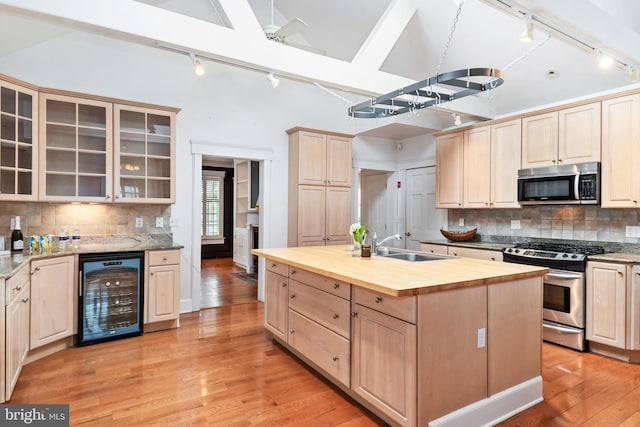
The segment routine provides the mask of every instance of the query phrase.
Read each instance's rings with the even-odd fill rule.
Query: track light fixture
[[[192,53],[189,55],[192,61],[194,74],[199,77],[204,75],[206,72],[206,70],[199,59],[194,56],[196,55]]]
[[[532,16],[527,15],[525,19],[525,29],[519,36],[519,40],[522,42],[526,43],[530,43],[534,40],[533,33],[533,23],[531,17]]]
[[[613,58],[607,55],[602,52],[598,52],[598,62],[601,68],[609,68],[613,63]]]
[[[640,78],[640,73],[639,69],[634,67],[630,67],[629,72],[629,78],[630,82],[635,83],[636,81],[637,83]]]
[[[454,125],[458,126],[462,124],[461,117],[459,113],[455,113],[455,111],[452,115],[454,121]]]
[[[273,88],[275,88],[279,85],[280,81],[280,80],[275,77],[272,73],[267,74],[267,78],[271,84]]]

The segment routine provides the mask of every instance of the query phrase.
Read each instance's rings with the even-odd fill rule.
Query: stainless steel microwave
[[[521,205],[550,204],[600,204],[600,162],[586,163],[524,169],[518,170],[518,200]]]

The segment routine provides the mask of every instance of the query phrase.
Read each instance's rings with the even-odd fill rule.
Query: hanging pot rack
[[[353,106],[348,108],[348,116],[356,118],[381,118],[395,116],[434,106],[493,89],[501,85],[504,81],[503,71],[492,68],[468,68],[440,74],[412,84]],[[476,77],[486,78],[483,83],[471,80]]]

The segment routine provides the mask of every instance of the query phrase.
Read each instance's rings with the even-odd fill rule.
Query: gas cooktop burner
[[[514,247],[506,248],[503,252],[505,261],[559,268],[575,271],[583,271],[588,257],[586,256],[605,253],[603,246],[571,244],[550,243],[544,242],[528,242],[526,243],[518,243]]]
[[[571,254],[582,255],[590,255],[601,254],[605,252],[604,248],[601,246],[574,244],[553,243],[543,242],[529,242],[525,243],[518,243],[513,247],[520,249],[527,249],[532,250]]]

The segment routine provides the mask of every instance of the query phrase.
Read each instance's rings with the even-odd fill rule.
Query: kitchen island
[[[431,260],[416,262],[379,256],[368,258],[353,257],[346,246],[253,249],[254,254],[265,258],[265,326],[277,341],[360,403],[391,424],[407,426],[439,426],[490,425],[506,418],[542,400],[541,358],[542,330],[542,276],[548,269],[516,264],[508,264],[458,257],[435,257]]]

